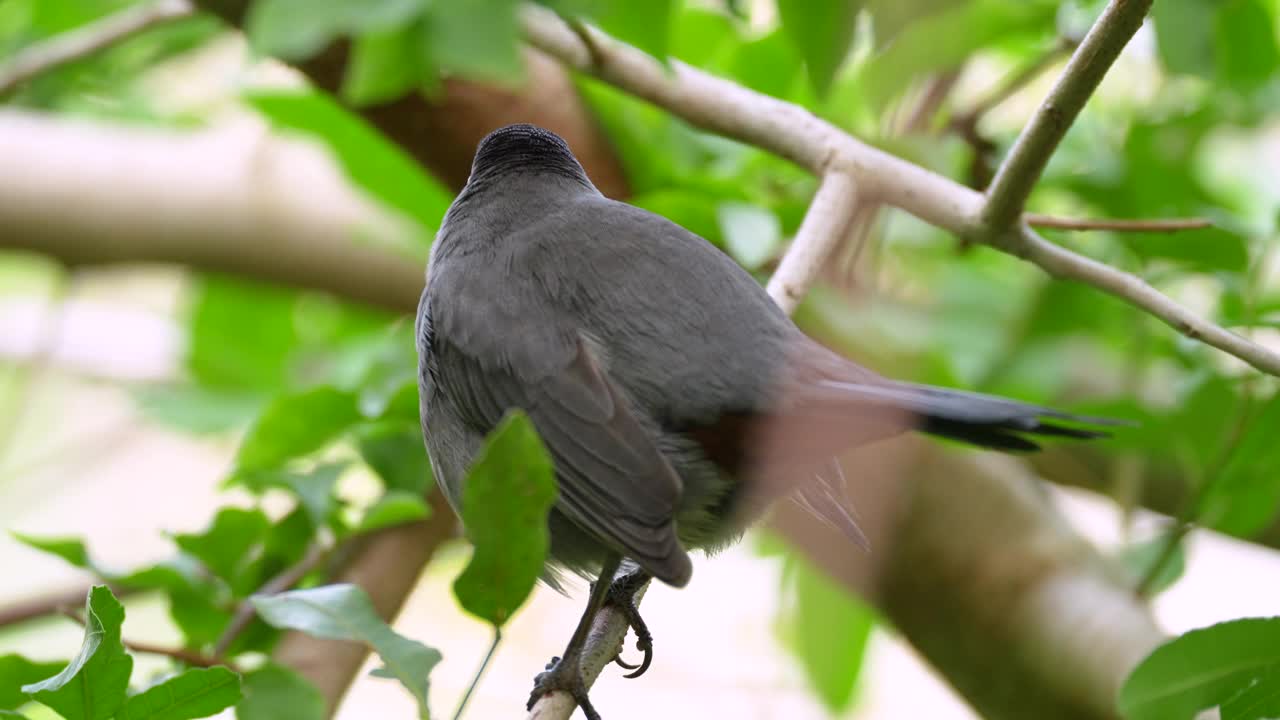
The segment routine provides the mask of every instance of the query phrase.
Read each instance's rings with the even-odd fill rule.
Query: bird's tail
[[[1109,433],[1097,428],[1127,425],[1125,421],[1067,413],[1050,408],[983,394],[901,382],[869,384],[825,380],[818,383],[826,390],[855,405],[884,408],[906,414],[915,428],[922,432],[983,447],[1006,451],[1029,451],[1039,449],[1036,437],[1056,437],[1080,439],[1107,437]]]

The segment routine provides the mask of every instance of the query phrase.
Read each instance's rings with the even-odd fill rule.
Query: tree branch
[[[1014,226],[1022,212],[1026,201],[1052,155],[1079,113],[1125,46],[1142,25],[1153,0],[1111,0],[1075,51],[1058,81],[1025,127],[997,172],[987,192],[987,201],[982,213],[982,223],[994,236]]]
[[[156,0],[149,3],[131,6],[88,25],[56,36],[46,41],[20,51],[7,63],[0,67],[0,98],[36,76],[113,46],[140,32],[190,16],[195,11],[187,0]]]
[[[769,282],[767,288],[770,295],[788,314],[792,313],[808,291],[815,278],[834,250],[848,235],[851,224],[859,206],[856,201],[853,180],[845,172],[833,171],[824,177],[808,208],[795,238]]]
[[[906,211],[931,224],[1029,260],[1055,276],[1085,282],[1149,312],[1183,333],[1242,359],[1264,372],[1280,376],[1280,355],[1199,318],[1140,279],[1054,245],[1051,251],[1041,237],[999,230],[983,216],[984,196],[969,188],[861,142],[797,106],[755,92],[727,80],[720,79],[673,60],[666,67],[644,53],[588,27],[592,47],[554,13],[537,6],[525,6],[523,17],[524,33],[529,43],[576,69],[587,72],[634,95],[647,100],[696,125],[770,151],[824,178],[832,169],[844,172],[856,183],[860,202],[883,202]],[[1023,135],[1032,138],[1019,167],[1032,161],[1034,148],[1053,150],[1069,122],[1056,130],[1052,119],[1061,118],[1065,100],[1084,102],[1079,92],[1095,87],[1111,61],[1101,62],[1104,50],[1116,56],[1128,35],[1119,32],[1141,24],[1141,12],[1151,0],[1114,0],[1072,58],[1057,91],[1037,115],[1049,129]],[[1106,272],[1079,273],[1081,267],[1101,266]]]
[[[1214,222],[1206,218],[1164,219],[1108,219],[1064,218],[1032,213],[1024,213],[1024,219],[1028,225],[1035,227],[1074,230],[1106,230],[1122,232],[1175,232],[1184,230],[1201,229],[1212,227]]]

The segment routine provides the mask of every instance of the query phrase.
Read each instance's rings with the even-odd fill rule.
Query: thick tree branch
[[[22,50],[0,68],[0,97],[5,95],[27,81],[43,73],[113,46],[142,31],[190,16],[194,10],[187,0],[157,0],[153,2],[131,6],[86,26],[58,35],[46,41]]]
[[[1052,275],[1093,285],[1155,315],[1183,333],[1238,357],[1265,372],[1280,376],[1280,355],[1198,317],[1135,276],[1116,270],[1080,272],[1081,268],[1101,265],[1094,260],[1050,244],[1028,231],[1021,233],[998,230],[983,216],[984,196],[969,188],[861,142],[797,106],[752,91],[730,81],[711,76],[672,59],[668,68],[644,53],[588,27],[591,47],[557,15],[535,5],[524,8],[524,32],[528,42],[576,69],[587,72],[702,127],[773,152],[823,177],[832,169],[847,173],[856,184],[860,202],[884,202],[972,241],[987,244],[1033,262]],[[1041,124],[1068,117],[1061,113],[1072,101],[1083,105],[1082,88],[1093,89],[1106,69],[1123,43],[1119,36],[1140,20],[1149,1],[1114,0],[1076,52],[1057,91],[1039,115]],[[1062,134],[1052,128],[1035,133],[1028,148],[1052,149]],[[1017,163],[1031,167],[1029,158]]]
[[[1142,25],[1153,0],[1111,0],[1075,51],[1058,81],[1025,127],[997,172],[987,192],[987,202],[982,213],[982,223],[994,234],[999,234],[1014,225],[1023,211],[1026,201],[1052,155],[1079,113],[1125,46]]]

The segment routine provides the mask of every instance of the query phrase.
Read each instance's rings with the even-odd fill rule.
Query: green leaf
[[[244,697],[236,707],[236,720],[277,720],[284,717],[293,720],[323,720],[327,717],[324,696],[312,683],[291,669],[272,662],[244,675],[242,688]]]
[[[239,449],[237,458],[238,472],[279,469],[288,461],[321,449],[360,419],[355,396],[332,387],[320,387],[307,391],[279,396],[272,400],[246,435]]]
[[[819,95],[826,95],[838,69],[850,52],[858,12],[862,5],[862,0],[778,0],[777,5],[783,29],[805,61],[810,81]]]
[[[259,413],[263,404],[263,397],[258,393],[237,391],[190,384],[150,384],[133,389],[133,396],[139,410],[152,420],[195,434],[206,434],[224,432],[246,423]]]
[[[876,47],[880,48],[885,46],[898,35],[900,31],[925,18],[969,1],[970,0],[868,0],[867,9],[873,20]]]
[[[82,540],[75,538],[42,538],[11,531],[11,537],[30,547],[58,556],[72,565],[80,568],[93,569],[94,565]]]
[[[366,0],[357,4],[346,0],[256,0],[250,8],[245,20],[245,27],[251,43],[257,51],[287,60],[301,60],[317,53],[341,36],[380,30],[399,25],[421,11],[422,0]]]
[[[428,63],[425,50],[424,26],[419,21],[383,31],[371,32],[358,36],[353,43],[351,56],[345,71],[341,92],[345,101],[358,106],[375,105],[394,100],[417,88],[429,84],[434,76],[428,81],[428,73],[435,70]]]
[[[367,643],[385,664],[378,676],[397,679],[417,700],[421,718],[429,717],[427,706],[428,674],[441,658],[438,651],[394,632],[377,613],[364,590],[354,585],[342,584],[250,598],[261,619],[275,627],[299,630],[320,638]]]
[[[548,514],[558,494],[551,461],[532,423],[524,412],[511,411],[488,437],[467,476],[461,500],[461,519],[475,550],[467,566],[454,582],[453,591],[463,608],[500,628],[528,597],[543,570],[549,548]]]
[[[258,495],[269,488],[280,488],[288,491],[296,497],[316,527],[323,526],[328,520],[335,507],[334,491],[338,480],[347,468],[347,463],[324,463],[303,472],[284,470],[274,470],[242,473],[235,478],[236,482]]]
[[[1213,35],[1205,30],[1213,26],[1216,8],[1220,3],[1215,0],[1174,0],[1174,1],[1154,3],[1151,12],[1156,34],[1158,52],[1164,66],[1170,73],[1193,74],[1208,77],[1212,75],[1215,63],[1215,51]]]
[[[398,490],[419,496],[423,495],[432,487],[433,477],[426,453],[421,428],[417,423],[409,424],[398,421],[388,421],[362,427],[357,434],[357,444],[361,456],[380,478],[388,491]]]
[[[776,254],[781,244],[781,225],[776,215],[764,207],[743,203],[732,202],[721,204],[717,209],[718,219],[728,252],[747,270],[757,270]]]
[[[68,663],[62,662],[36,662],[15,654],[0,656],[0,709],[9,710],[20,707],[29,701],[28,695],[21,690],[22,686],[37,682],[59,672]]]
[[[1191,631],[1158,647],[1133,670],[1121,689],[1119,697],[1119,711],[1128,720],[1167,720],[1171,718],[1192,718],[1197,712],[1226,702],[1255,683],[1274,678],[1276,666],[1280,666],[1280,618],[1248,618],[1221,623],[1210,627]]]
[[[520,31],[516,12],[520,0],[470,0],[466,2],[435,2],[430,5],[426,22],[427,42],[433,59],[441,67],[467,77],[518,86],[524,75],[520,52]]]
[[[367,510],[353,531],[359,533],[371,532],[377,530],[423,519],[429,516],[430,508],[421,496],[400,490],[393,490],[386,493]]]
[[[89,592],[86,607],[86,624],[84,638],[79,653],[60,673],[42,681],[23,686],[22,690],[35,700],[53,709],[69,720],[106,720],[113,717],[125,700],[134,659],[125,652],[120,633],[125,614],[123,607],[106,586],[96,586]]]
[[[1199,516],[1205,524],[1223,532],[1248,537],[1264,529],[1275,516],[1280,503],[1280,474],[1275,471],[1280,465],[1280,444],[1275,441],[1280,435],[1280,392],[1269,400],[1252,419],[1237,443],[1219,477],[1209,479],[1213,484],[1199,508]]]
[[[784,581],[792,584],[794,594],[781,619],[783,631],[789,640],[788,646],[800,661],[811,686],[832,714],[844,712],[851,706],[869,638],[875,624],[875,615],[866,605],[794,552],[788,552],[784,572]]]
[[[801,69],[801,58],[782,30],[776,31],[742,44],[738,49],[731,64],[733,78],[745,86],[762,93],[786,99],[791,93]]]
[[[674,4],[674,0],[608,0],[596,4],[590,13],[592,20],[609,34],[634,46],[660,60],[667,60]]]
[[[0,719],[5,720],[30,720],[26,716],[14,711],[8,710],[0,709]]]
[[[299,132],[316,137],[330,149],[350,180],[384,204],[417,221],[423,228],[421,239],[424,246],[429,244],[433,230],[438,227],[454,195],[426,173],[417,162],[358,116],[348,111],[323,94],[315,92],[277,91],[255,91],[246,96],[247,103],[268,118],[276,129]],[[356,9],[363,6],[351,3]]]
[[[1219,3],[1213,31],[1214,43],[1217,54],[1217,69],[1219,77],[1227,84],[1242,89],[1251,89],[1274,77],[1280,63],[1280,51],[1277,47],[1275,19],[1261,0],[1226,0]]]
[[[241,698],[240,677],[227,668],[221,666],[208,668],[191,668],[129,698],[117,716],[117,720],[191,720],[210,716],[236,704]]]
[[[173,540],[180,548],[199,560],[212,572],[229,583],[234,584],[249,562],[251,550],[260,544],[270,524],[266,516],[258,509],[249,510],[229,507],[219,511],[208,529],[202,533],[176,535]]]
[[[195,294],[190,313],[190,342],[186,360],[188,368],[199,385],[219,390],[239,390],[272,391],[287,383],[291,356],[298,341],[294,320],[299,296],[297,292],[219,275],[203,275],[194,289]]]
[[[1124,546],[1116,555],[1117,560],[1128,572],[1134,583],[1144,581],[1164,552],[1168,542],[1168,535],[1162,534],[1145,541]],[[1174,550],[1172,555],[1164,561],[1161,569],[1148,588],[1148,594],[1152,595],[1159,594],[1173,585],[1185,573],[1185,547],[1180,543]]]
[[[1220,720],[1260,720],[1264,718],[1270,719],[1280,717],[1280,665],[1273,665],[1266,669],[1246,688],[1221,705],[1220,710]]]

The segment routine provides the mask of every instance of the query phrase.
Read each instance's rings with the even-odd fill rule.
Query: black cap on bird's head
[[[481,141],[475,154],[469,183],[506,174],[535,173],[550,173],[560,175],[589,184],[585,172],[563,139],[553,132],[531,124],[513,124],[494,130]]]

